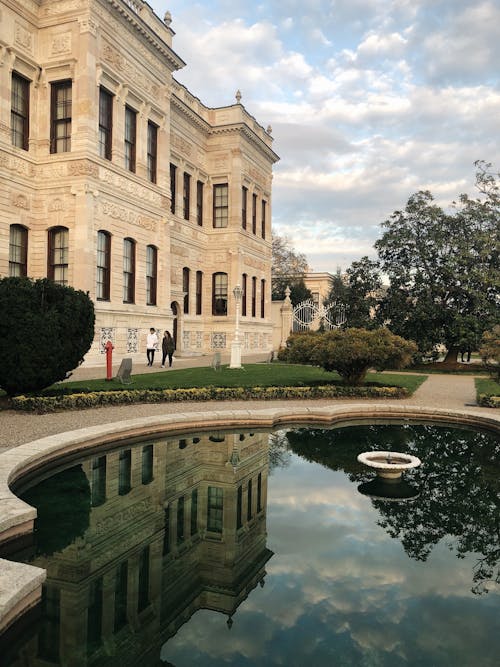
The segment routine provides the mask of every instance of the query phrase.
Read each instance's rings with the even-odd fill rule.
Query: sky
[[[447,206],[463,192],[474,194],[475,160],[483,159],[500,169],[500,0],[273,0],[260,4],[242,0],[150,1],[151,6],[162,19],[167,9],[172,13],[173,48],[188,65],[174,75],[210,108],[234,104],[236,91],[240,89],[245,108],[265,128],[272,126],[273,146],[280,158],[273,171],[273,233],[290,238],[293,247],[306,255],[311,271],[337,271],[366,255],[376,259],[373,243],[384,233],[380,226],[396,209],[403,209],[411,193],[429,188],[440,205]]]

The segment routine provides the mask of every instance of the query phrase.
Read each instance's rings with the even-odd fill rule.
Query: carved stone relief
[[[104,44],[102,55],[103,60],[112,65],[122,76],[124,81],[131,82],[138,88],[146,92],[152,99],[158,99],[160,94],[160,87],[149,80],[145,78],[144,74],[137,69],[123,56],[109,44]]]
[[[15,25],[15,44],[22,48],[32,54],[33,48],[33,37],[32,33],[23,26],[16,22]]]
[[[70,32],[55,35],[51,44],[51,55],[57,56],[71,52],[72,44],[72,37]]]
[[[122,207],[113,203],[105,201],[101,203],[101,210],[103,214],[115,219],[117,219],[127,223],[136,225],[148,230],[156,232],[157,226],[156,221],[150,218],[137,214],[130,210]]]

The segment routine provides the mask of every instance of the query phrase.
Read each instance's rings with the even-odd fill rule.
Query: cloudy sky
[[[222,106],[234,103],[236,89],[241,89],[243,105],[264,127],[273,126],[274,148],[281,158],[275,169],[273,196],[273,221],[275,233],[288,236],[297,250],[305,253],[312,270],[333,272],[366,254],[374,258],[373,242],[380,236],[380,225],[394,210],[404,206],[410,194],[420,189],[430,189],[443,206],[463,192],[474,192],[474,161],[480,158],[500,166],[500,0],[285,0],[272,0],[261,4],[240,0],[149,0],[159,16],[171,10],[175,49],[188,65],[175,76],[208,106]]]

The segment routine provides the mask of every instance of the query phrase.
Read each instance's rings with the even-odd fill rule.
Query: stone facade
[[[174,331],[178,354],[194,354],[229,348],[234,335],[236,310],[232,291],[237,283],[246,287],[239,325],[247,351],[268,351],[272,345],[271,302],[271,199],[272,165],[278,159],[272,148],[272,137],[245,111],[238,94],[234,105],[213,109],[205,106],[171,76],[185,64],[172,48],[173,34],[168,13],[162,22],[142,0],[89,0],[77,1],[12,0],[0,2],[0,179],[0,276],[25,275],[35,278],[48,276],[88,292],[96,308],[95,339],[84,363],[104,363],[104,344],[111,339],[117,355],[143,360],[148,328]]]

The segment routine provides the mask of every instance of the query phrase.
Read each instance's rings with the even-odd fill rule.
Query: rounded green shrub
[[[94,306],[88,295],[82,291],[57,284],[48,279],[11,278],[0,279],[0,347],[1,353],[0,376],[0,387],[9,395],[37,391],[66,378],[69,372],[78,366],[91,345],[94,335]]]

